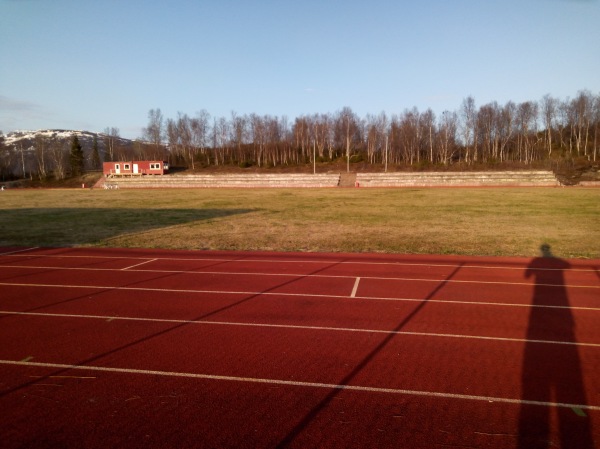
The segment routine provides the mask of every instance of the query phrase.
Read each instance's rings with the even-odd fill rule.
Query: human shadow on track
[[[519,449],[530,449],[555,447],[585,449],[594,447],[589,418],[580,406],[588,406],[583,380],[581,363],[576,343],[575,324],[570,307],[563,272],[571,267],[567,261],[552,256],[550,245],[544,244],[540,248],[542,255],[533,259],[527,268],[525,276],[534,278],[535,283],[522,366],[522,399],[530,402],[521,404],[519,423]],[[549,329],[557,333],[562,344],[543,343],[541,333]],[[560,436],[560,442],[552,441],[551,423],[553,422],[552,413],[557,413]],[[546,403],[573,404],[574,407],[563,406],[551,407],[541,404],[530,404],[531,400]]]
[[[300,434],[318,415],[322,411],[343,391],[343,386],[348,385],[374,358],[378,354],[395,338],[398,334],[425,306],[452,278],[454,278],[461,269],[464,263],[460,263],[444,280],[440,282],[434,290],[424,299],[420,302],[418,306],[403,319],[358,365],[339,382],[340,388],[332,390],[329,394],[307,413],[301,421],[277,444],[277,448],[284,448],[290,445]]]

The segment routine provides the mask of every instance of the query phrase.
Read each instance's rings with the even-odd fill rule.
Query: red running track
[[[600,445],[600,347],[600,261],[426,256],[170,251],[155,250],[0,248],[0,436],[3,448],[196,448],[432,448],[455,447],[515,448],[590,448]]]

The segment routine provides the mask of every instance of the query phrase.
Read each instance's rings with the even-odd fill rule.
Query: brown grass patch
[[[600,258],[600,225],[600,190],[575,188],[518,188],[466,189],[210,189],[121,191],[77,190],[14,190],[2,192],[0,203],[1,245],[44,246],[63,246],[78,245],[199,249],[411,253],[524,256],[536,256],[542,242],[552,245],[554,253],[562,257]]]

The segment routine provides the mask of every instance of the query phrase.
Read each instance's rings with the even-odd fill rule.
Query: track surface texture
[[[0,439],[2,448],[484,448],[600,448],[600,260],[565,260],[546,255],[534,259],[473,257],[286,253],[208,252],[80,248],[0,248]]]

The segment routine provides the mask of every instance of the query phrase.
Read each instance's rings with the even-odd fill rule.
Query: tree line
[[[464,99],[458,109],[437,115],[430,109],[421,112],[415,107],[393,115],[383,112],[360,117],[347,106],[334,113],[318,113],[296,117],[293,121],[284,116],[231,113],[229,117],[213,117],[204,109],[193,116],[179,112],[176,117],[165,119],[160,109],[150,109],[147,122],[140,139],[129,141],[121,138],[118,128],[107,128],[96,137],[83,163],[73,156],[73,144],[41,136],[36,137],[29,148],[0,145],[0,174],[3,178],[9,173],[43,179],[51,175],[60,179],[88,168],[99,169],[102,161],[144,159],[169,161],[171,165],[196,169],[213,166],[266,167],[291,166],[343,161],[349,172],[353,163],[371,164],[373,170],[399,169],[406,167],[419,168],[519,165],[527,166],[581,158],[596,162],[600,149],[600,96],[582,89],[575,98],[561,100],[546,94],[540,101],[488,103],[478,107],[471,96]]]
[[[368,114],[362,119],[347,106],[335,113],[304,115],[289,121],[287,117],[254,114],[242,115],[232,112],[230,117],[212,117],[205,109],[193,116],[178,112],[177,117],[164,119],[160,109],[149,110],[148,125],[144,130],[144,139],[157,149],[163,146],[172,164],[190,167],[233,164],[245,166],[271,167],[333,161],[343,159],[346,163],[359,162],[380,166],[414,166],[423,167],[512,163],[527,165],[538,162],[581,157],[596,161],[600,150],[600,96],[583,89],[574,99],[560,100],[547,94],[540,101],[508,102],[502,105],[494,102],[477,107],[472,96],[465,98],[458,110],[444,112],[438,116],[430,109],[421,112],[415,107],[390,116],[384,112],[376,115]]]

